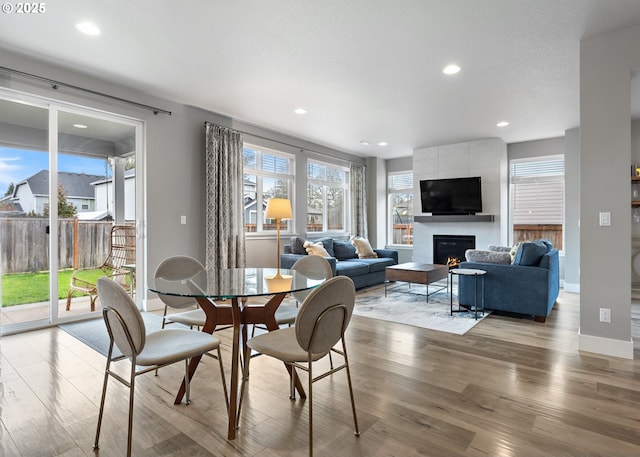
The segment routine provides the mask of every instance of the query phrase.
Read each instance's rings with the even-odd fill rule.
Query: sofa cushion
[[[520,245],[513,264],[515,265],[528,266],[538,266],[542,258],[547,252],[547,246],[541,242],[537,241],[535,242],[525,242]]]
[[[465,257],[467,261],[474,262],[492,263],[505,264],[511,264],[511,256],[509,252],[503,252],[488,250],[487,251],[483,250],[468,249],[465,253]]]
[[[334,240],[333,245],[335,256],[338,260],[345,260],[357,258],[356,250],[354,246],[350,242],[344,241]]]
[[[370,270],[369,264],[364,263],[357,260],[348,260],[346,261],[338,261],[336,265],[336,274],[341,275],[353,277],[363,275],[367,275]]]
[[[386,267],[390,266],[395,264],[395,260],[390,258],[371,258],[367,259],[356,259],[352,261],[349,261],[349,263],[358,263],[362,264],[367,265],[369,269],[369,273],[372,273],[381,271],[385,271]]]
[[[377,254],[373,250],[368,239],[360,237],[351,237],[350,241],[355,247],[358,257],[362,259],[367,258],[377,258]]]
[[[304,244],[306,251],[309,255],[314,255],[326,257],[329,257],[329,254],[321,241],[315,243],[307,240]]]

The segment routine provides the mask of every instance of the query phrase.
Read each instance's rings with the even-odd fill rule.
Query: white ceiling
[[[414,148],[500,136],[507,143],[562,136],[565,130],[579,125],[579,47],[581,38],[640,24],[640,0],[272,0],[193,0],[180,2],[164,0],[69,0],[47,3],[43,14],[0,14],[0,47],[40,58],[125,85],[145,93],[224,114],[243,121],[362,156],[398,157],[411,155]],[[81,35],[73,25],[82,20],[93,20],[103,32],[98,38]],[[459,74],[448,78],[440,70],[453,61],[463,68]],[[308,109],[306,116],[292,113],[299,106]],[[507,128],[495,127],[502,119],[511,122]],[[640,114],[640,101],[634,101],[634,110]],[[360,146],[359,140],[371,141],[372,146]],[[375,145],[386,140],[388,147]]]

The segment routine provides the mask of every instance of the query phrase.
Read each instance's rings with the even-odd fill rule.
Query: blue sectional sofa
[[[378,256],[377,258],[358,258],[355,247],[348,241],[344,241],[331,238],[322,238],[312,241],[317,242],[321,240],[330,257],[325,257],[331,265],[333,276],[342,275],[350,277],[357,289],[385,282],[385,267],[398,264],[398,251],[386,249],[373,249]],[[304,240],[294,236],[289,245],[284,245],[284,252],[281,256],[281,268],[290,269],[299,258],[308,255],[303,246]]]
[[[467,261],[460,264],[460,268],[469,268],[485,270],[485,308],[534,316],[536,321],[544,322],[554,306],[559,293],[559,263],[558,250],[553,248],[548,242],[537,241],[520,245],[514,259],[513,263],[496,263],[484,261],[469,261],[469,251],[467,255]],[[474,277],[462,276],[459,279],[459,298],[461,304],[474,304]],[[480,290],[478,290],[478,303],[481,303]]]

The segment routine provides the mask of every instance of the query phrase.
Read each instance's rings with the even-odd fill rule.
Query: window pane
[[[327,220],[328,225],[327,229],[331,231],[345,231],[344,197],[345,193],[343,188],[329,187],[327,194],[328,222]]]
[[[323,187],[318,185],[308,184],[307,201],[307,232],[319,232],[323,231]]]
[[[257,180],[257,176],[254,175],[244,174],[244,206],[245,232],[257,232],[257,188],[256,184]]]
[[[391,201],[392,239],[389,241],[393,244],[412,244],[413,216],[413,193],[405,193],[395,192],[391,194]]]
[[[248,148],[245,147],[243,153],[244,151],[244,166],[245,170],[247,168],[256,169],[257,165],[257,154],[255,150]]]

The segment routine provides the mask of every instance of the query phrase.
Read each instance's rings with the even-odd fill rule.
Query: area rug
[[[354,311],[356,315],[429,329],[463,335],[489,315],[490,311],[485,310],[484,317],[479,313],[476,321],[474,313],[468,312],[450,314],[450,297],[446,289],[430,295],[427,303],[425,295],[426,287],[422,285],[412,284],[410,290],[406,283],[397,283],[389,287],[386,298],[384,287],[377,287],[358,292]],[[457,308],[457,296],[454,292],[453,301],[455,310]],[[430,292],[436,291],[437,287],[429,286]]]
[[[102,317],[99,318],[59,325],[60,328],[75,338],[84,343],[106,357],[107,356],[110,342],[108,332],[104,321]],[[145,325],[147,333],[161,329],[162,323],[162,317],[148,312],[143,312],[142,315]],[[114,346],[114,355],[121,355],[120,351]]]

